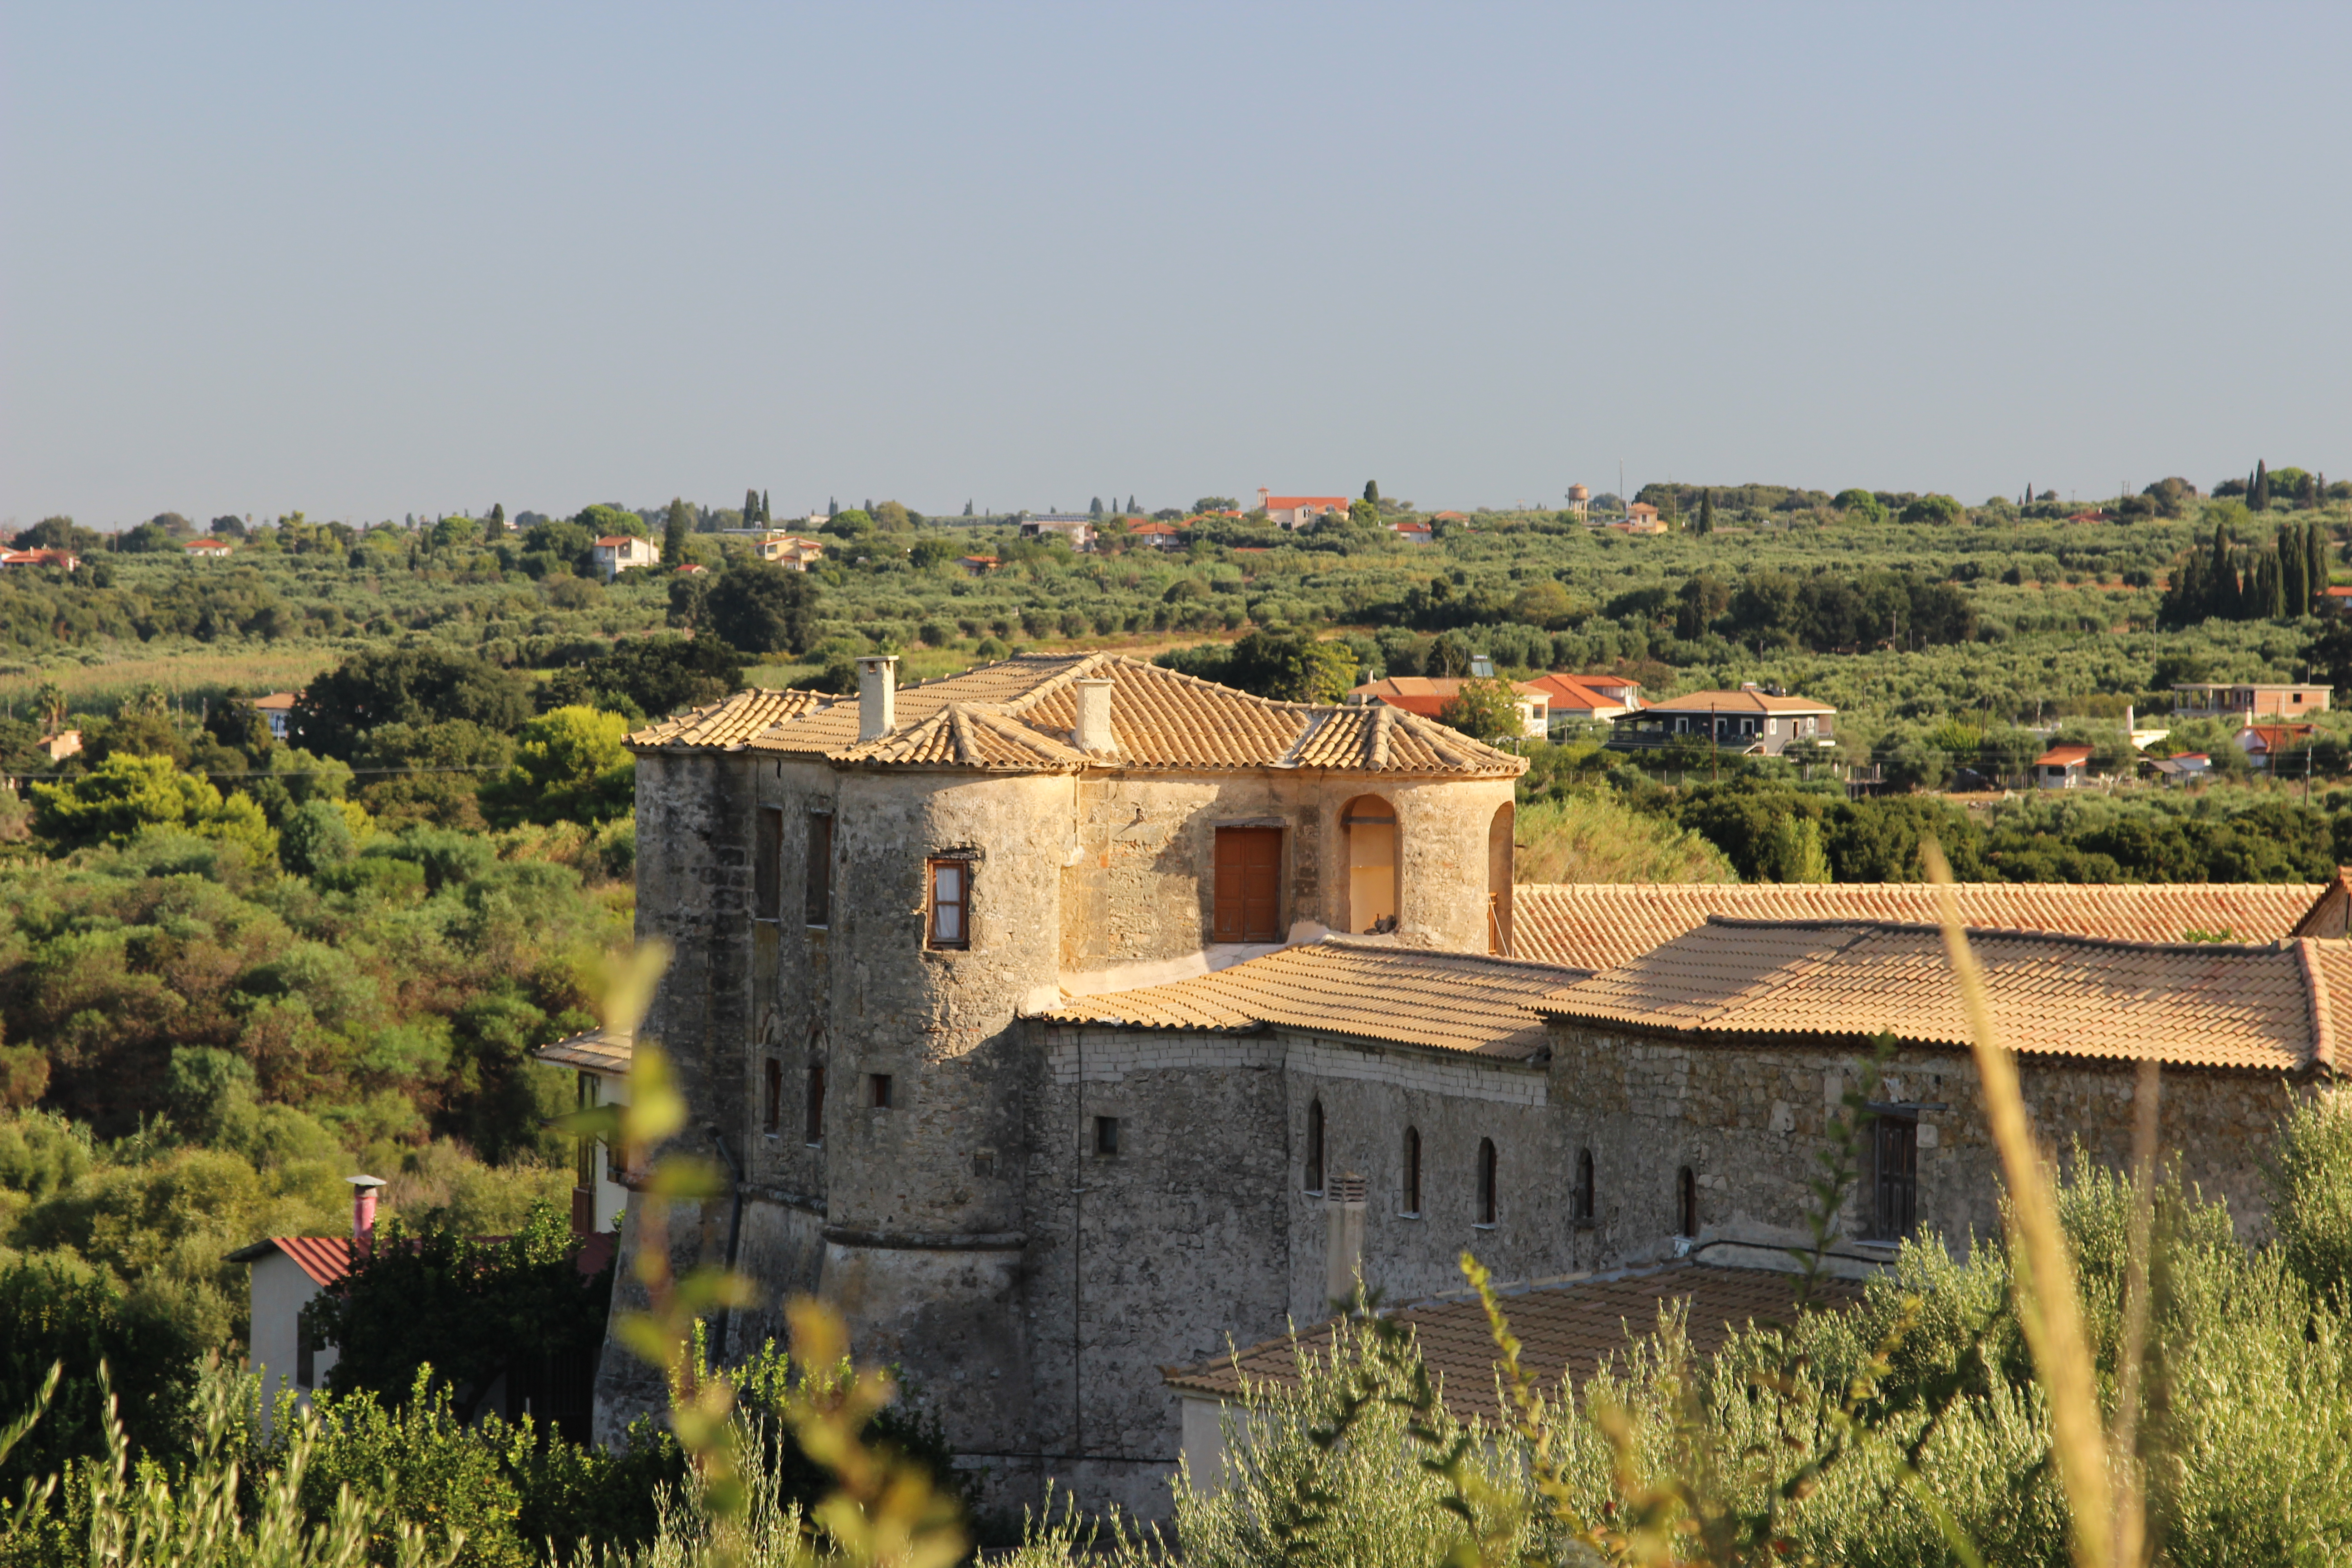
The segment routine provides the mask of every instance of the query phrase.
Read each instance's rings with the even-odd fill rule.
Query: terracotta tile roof
[[[1521,1364],[1544,1385],[1555,1384],[1563,1372],[1588,1380],[1605,1356],[1624,1360],[1634,1341],[1655,1331],[1662,1307],[1688,1302],[1687,1335],[1695,1357],[1712,1356],[1736,1327],[1786,1323],[1793,1313],[1795,1277],[1777,1272],[1678,1262],[1650,1270],[1509,1293],[1500,1302],[1512,1332],[1521,1342]],[[1449,1411],[1459,1419],[1496,1417],[1496,1348],[1482,1305],[1474,1300],[1414,1307],[1391,1315],[1414,1330],[1416,1343]],[[1171,1390],[1230,1399],[1238,1396],[1243,1373],[1252,1381],[1296,1386],[1299,1350],[1328,1354],[1329,1324],[1292,1338],[1281,1337],[1190,1367],[1162,1368],[1163,1381]],[[1858,1281],[1823,1280],[1819,1302],[1840,1308],[1861,1300]]]
[[[2283,724],[2250,724],[2240,732],[2239,742],[2249,749],[2273,750],[2290,746],[2299,741],[2308,739],[2315,733],[2315,725],[2305,723],[2286,723]]]
[[[289,710],[294,706],[300,694],[297,692],[273,692],[253,700],[252,706],[259,711]]]
[[[1346,496],[1269,496],[1264,498],[1262,504],[1266,510],[1289,510],[1304,507],[1329,506],[1344,510],[1350,505],[1353,498]]]
[[[2070,743],[2053,746],[2034,761],[2033,766],[2068,767],[2086,763],[2093,753],[2094,748],[2087,744]]]
[[[618,1033],[601,1027],[573,1035],[530,1050],[532,1058],[546,1063],[617,1076],[628,1073],[633,1058],[634,1034]]]
[[[1525,762],[1423,718],[1392,711],[1381,721],[1370,710],[1274,701],[1122,656],[1101,654],[1025,655],[897,691],[891,732],[861,743],[858,700],[797,692],[748,694],[630,736],[635,747],[730,745],[873,765],[947,766],[1035,771],[1108,763],[1129,769],[1205,770],[1310,767],[1392,773],[1512,778]],[[1070,745],[1077,679],[1110,679],[1116,755],[1091,759]],[[750,699],[790,700],[787,710],[767,715]]]
[[[1513,889],[1513,949],[1522,958],[1596,971],[1616,968],[1702,924],[1712,915],[1790,921],[1855,920],[1932,922],[1937,917],[1934,888],[1917,883],[1746,884],[1523,884]],[[2039,931],[2156,942],[2180,942],[2192,931],[2245,942],[2269,942],[2293,934],[2326,889],[2316,885],[1962,883],[1956,890],[1962,919],[1970,927]]]
[[[280,1237],[268,1238],[228,1255],[227,1261],[250,1263],[259,1260],[274,1249],[291,1258],[316,1285],[330,1286],[345,1277],[352,1269],[352,1240],[349,1237]],[[581,1275],[592,1278],[604,1269],[614,1255],[615,1238],[611,1232],[592,1232],[586,1236],[575,1260]],[[473,1238],[483,1243],[504,1242],[507,1237],[487,1237]]]
[[[754,689],[736,693],[719,701],[655,722],[627,737],[631,744],[645,747],[686,747],[738,748],[776,723],[836,700],[829,694],[792,689]]]
[[[2337,1006],[2352,1006],[2352,994],[2328,983],[2352,975],[2351,957],[2309,939],[2256,946],[2214,943],[2138,943],[2048,933],[1977,931],[1969,938],[1988,981],[1996,1024],[2005,1043],[2019,1053],[2282,1072],[2332,1063]],[[1914,1043],[1965,1047],[1970,1039],[1937,928],[1923,924],[1755,921],[1718,917],[1632,963],[1560,990],[1542,1004],[1551,1016],[1726,1041],[1792,1036],[1858,1039],[1887,1032]]]
[[[1288,948],[1210,973],[1170,984],[1070,998],[1043,1016],[1054,1023],[1235,1032],[1270,1026],[1317,1030],[1367,1039],[1524,1059],[1543,1045],[1545,1033],[1532,1005],[1581,973],[1512,960],[1336,938]]]
[[[1824,702],[1795,696],[1776,696],[1763,691],[1744,689],[1700,691],[1653,701],[1649,710],[1663,713],[1728,712],[1834,714],[1837,710]]]
[[[1638,709],[1643,704],[1632,684],[1619,684],[1606,688],[1591,683],[1591,678],[1549,671],[1521,685],[1548,695],[1553,711],[1568,710]]]

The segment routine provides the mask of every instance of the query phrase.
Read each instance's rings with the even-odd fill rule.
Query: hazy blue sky
[[[352,517],[689,498],[731,505],[754,484],[785,510],[895,496],[925,511],[1286,491],[1382,489],[1427,505],[1556,500],[1570,483],[1672,479],[2014,493],[2025,481],[2089,495],[2179,471],[2204,486],[2264,458],[2351,475],[2350,8],[1443,5],[246,5],[4,4],[0,19],[0,521],[65,511],[102,527],[165,510]]]

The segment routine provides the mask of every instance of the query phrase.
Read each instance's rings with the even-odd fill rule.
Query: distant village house
[[[1701,691],[1663,700],[1615,719],[1609,745],[1619,750],[1645,750],[1688,740],[1746,754],[1779,756],[1794,742],[1824,741],[1832,738],[1836,710],[1825,703],[1773,690],[1749,681],[1736,690]]]
[[[608,583],[623,570],[657,564],[661,558],[660,547],[650,540],[629,535],[611,535],[596,538],[592,548],[592,562],[600,577]]]

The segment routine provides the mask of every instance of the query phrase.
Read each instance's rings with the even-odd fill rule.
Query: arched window
[[[1325,1162],[1325,1121],[1323,1109],[1318,1100],[1311,1100],[1307,1111],[1306,1154],[1306,1190],[1311,1193],[1321,1193],[1325,1187],[1324,1173]]]
[[[1404,1131],[1402,1156],[1402,1214],[1417,1216],[1422,1211],[1422,1139],[1416,1129],[1408,1127]]]
[[[1507,801],[1496,809],[1489,823],[1488,877],[1489,905],[1487,925],[1488,952],[1506,956],[1513,954],[1513,912],[1515,806]]]
[[[1595,1179],[1593,1156],[1589,1149],[1580,1152],[1578,1160],[1573,1205],[1573,1216],[1577,1221],[1591,1222],[1595,1218]]]
[[[1690,1166],[1682,1166],[1677,1174],[1677,1236],[1694,1239],[1698,1235],[1698,1206],[1696,1177]]]
[[[1490,1226],[1497,1223],[1498,1204],[1497,1184],[1497,1157],[1496,1146],[1491,1139],[1481,1139],[1478,1158],[1478,1224]]]
[[[1392,804],[1376,795],[1361,795],[1349,800],[1342,811],[1341,821],[1347,847],[1348,906],[1342,929],[1359,935],[1393,930],[1399,911],[1399,886],[1397,815]]]

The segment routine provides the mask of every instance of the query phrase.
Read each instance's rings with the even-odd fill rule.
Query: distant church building
[[[1866,1271],[1918,1231],[1990,1234],[1996,1194],[1965,1039],[1924,889],[1513,889],[1515,757],[1401,709],[1273,702],[1118,656],[1026,656],[900,691],[890,658],[864,659],[856,698],[754,690],[637,733],[638,931],[677,950],[641,1034],[670,1051],[695,1117],[681,1142],[740,1172],[735,1194],[672,1226],[681,1262],[733,1259],[769,1298],[727,1324],[726,1359],[780,1331],[779,1298],[814,1291],[845,1311],[860,1358],[898,1363],[996,1503],[1035,1502],[1045,1480],[1157,1517],[1186,1434],[1215,1436],[1213,1360],[1315,1320],[1358,1273],[1396,1302],[1458,1289],[1465,1248],[1522,1287],[1661,1265],[1772,1268],[1800,1234],[1816,1156],[1875,1036],[1901,1041],[1869,1114],[1866,1165],[1834,1267]],[[2140,1061],[2164,1063],[2164,1145],[2253,1233],[2264,1225],[2254,1158],[2287,1100],[2331,1079],[2352,1017],[2351,880],[2322,889],[2075,888],[1971,891],[1962,918],[1989,926],[1980,952],[2043,1139],[2122,1160]],[[662,1396],[651,1371],[613,1348],[599,1370],[596,1427],[608,1437]]]

